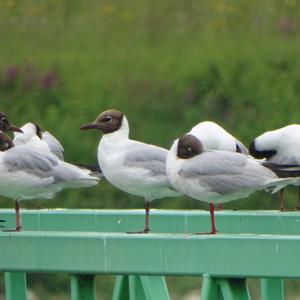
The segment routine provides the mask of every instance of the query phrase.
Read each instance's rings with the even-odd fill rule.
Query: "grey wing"
[[[134,166],[138,168],[143,168],[149,170],[153,175],[157,176],[161,175],[166,176],[166,160],[168,151],[166,149],[150,145],[139,143],[132,144],[126,149],[125,156],[125,164],[129,166]]]
[[[211,190],[218,193],[222,195],[241,191],[247,189],[252,189],[252,188],[256,189],[261,187],[261,181],[257,177],[253,176],[249,176],[249,174],[236,174],[231,176],[227,175],[205,176],[201,177],[201,182],[210,187]]]
[[[60,142],[56,139],[53,135],[46,131],[47,132],[43,132],[42,139],[43,140],[47,143],[49,147],[51,152],[55,155],[61,160],[64,160],[64,149]]]
[[[203,185],[208,186],[211,190],[220,194],[227,194],[240,191],[241,190],[262,187],[264,180],[270,176],[270,172],[255,161],[242,154],[232,152],[220,151],[209,151],[211,152],[206,152],[198,156],[196,160],[190,160],[189,164],[184,164],[181,171],[183,176],[194,178],[196,182],[199,181]]]
[[[48,155],[40,152],[27,146],[18,146],[20,147],[15,147],[8,150],[3,157],[3,163],[6,168],[9,172],[14,172],[23,171],[28,173],[34,175],[45,178],[46,177],[51,176],[50,174],[58,163],[58,159],[52,155]]]
[[[182,166],[181,172],[183,176],[188,177],[194,177],[198,175],[214,176],[216,175],[227,174],[232,175],[241,173],[243,167],[246,163],[248,158],[245,155],[233,152],[216,150],[208,150],[199,155],[185,161]]]
[[[243,153],[241,154],[249,155],[249,152],[247,148],[243,143],[236,139],[236,152]]]

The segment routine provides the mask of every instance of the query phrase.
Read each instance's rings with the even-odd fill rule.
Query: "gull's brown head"
[[[184,159],[188,159],[200,154],[203,152],[203,147],[200,141],[194,136],[190,134],[188,134],[183,136],[178,139],[177,154],[178,157]]]
[[[13,147],[14,146],[12,140],[6,135],[1,130],[0,132],[0,151],[2,151],[2,152],[7,150]]]
[[[19,128],[12,125],[11,125],[6,116],[4,113],[0,112],[0,130],[4,132],[10,131],[21,132],[22,134],[22,130]]]
[[[81,125],[80,130],[96,129],[101,130],[104,134],[109,133],[116,131],[121,127],[124,115],[121,111],[111,109],[101,113],[95,120],[95,121],[89,124]]]

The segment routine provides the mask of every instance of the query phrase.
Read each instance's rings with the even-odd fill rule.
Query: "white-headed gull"
[[[226,151],[237,152],[245,154],[248,154],[248,149],[237,139],[216,123],[211,121],[203,121],[192,128],[189,133],[193,135],[199,139],[206,150],[222,150]]]
[[[50,153],[43,152],[35,148],[28,145],[13,147],[13,143],[7,141],[9,138],[0,131],[0,145],[4,145],[6,151],[0,153],[0,194],[15,200],[16,220],[16,231],[21,229],[19,213],[19,201],[41,198],[48,199],[54,198],[55,194],[64,189],[71,188],[76,188],[87,187],[95,185],[99,182],[99,178],[91,175],[90,170],[83,169],[60,160],[54,155]]]
[[[64,160],[64,149],[60,142],[51,134],[47,131],[43,132],[39,125],[30,122],[25,124],[21,127],[22,133],[15,132],[13,142],[15,146],[25,145],[26,144],[42,151],[49,151],[53,154],[57,156],[60,160]]]
[[[300,125],[296,124],[292,124],[276,130],[266,132],[259,136],[254,139],[250,145],[249,150],[250,154],[256,158],[265,158],[269,162],[284,165],[300,165]],[[280,192],[280,210],[284,210],[283,189]],[[296,209],[300,210],[300,186],[298,186],[298,201]]]
[[[300,178],[279,178],[275,172],[280,171],[285,175],[289,174],[289,169],[277,170],[277,165],[271,164],[272,172],[267,163],[263,163],[243,154],[228,151],[214,150],[204,150],[202,145],[198,138],[190,134],[188,134],[174,141],[167,158],[167,175],[172,185],[179,191],[193,198],[210,203],[211,224],[212,228],[210,233],[216,233],[216,229],[214,221],[214,204],[222,203],[246,197],[257,190],[262,190],[264,189],[273,193],[279,190],[288,184],[300,181]],[[300,176],[300,167],[298,170],[298,176]],[[292,172],[292,176],[297,175]]]
[[[15,126],[11,125],[11,124],[8,120],[8,119],[4,113],[2,112],[0,112],[0,130],[3,132],[11,131],[16,132],[21,132],[23,131],[19,128]]]
[[[180,195],[171,185],[167,178],[165,166],[168,151],[163,148],[129,139],[129,125],[126,117],[122,112],[115,110],[107,110],[100,114],[93,123],[81,126],[81,130],[94,129],[100,129],[104,134],[101,139],[98,148],[98,161],[105,178],[113,185],[122,190],[128,193],[144,197],[145,201],[145,224],[143,232],[145,233],[149,232],[149,225],[148,220],[149,216],[150,204],[151,200],[167,197],[172,197]]]

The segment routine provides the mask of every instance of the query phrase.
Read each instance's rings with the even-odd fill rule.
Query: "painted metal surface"
[[[135,300],[170,300],[169,296],[166,283],[164,277],[160,276],[146,276],[125,275],[117,277],[114,291],[112,300],[128,300],[126,299]]]
[[[282,279],[266,278],[268,279],[265,278],[261,279],[261,300],[283,300],[284,298],[284,284]]]
[[[27,299],[26,290],[26,274],[22,272],[6,272],[4,277],[5,279],[5,299],[8,300],[25,300]]]
[[[94,275],[72,275],[71,278],[71,300],[94,300],[96,299]]]
[[[56,272],[103,274],[171,275],[201,275],[205,273],[215,277],[261,277],[300,278],[300,269],[296,263],[300,252],[300,236],[260,235],[237,235],[219,234],[214,236],[208,235],[174,234],[141,234],[111,233],[81,232],[50,232],[25,231],[21,232],[0,232],[0,269],[5,271]]]
[[[152,211],[150,221],[152,232],[148,234],[127,234],[126,231],[134,231],[143,224],[144,216],[143,210],[64,210],[22,210],[24,230],[20,232],[0,232],[0,271],[5,271],[6,300],[26,300],[26,272],[63,272],[78,275],[71,275],[71,299],[95,300],[94,274],[118,274],[112,300],[146,300],[159,299],[168,300],[169,296],[163,275],[205,275],[201,292],[201,300],[221,300],[250,299],[245,280],[248,276],[261,278],[261,300],[284,300],[283,278],[300,278],[300,270],[294,262],[297,261],[300,248],[300,212],[250,211],[223,211],[215,213],[219,231],[216,236],[206,235],[194,235],[193,232],[206,231],[209,226],[209,213],[205,211]],[[0,218],[6,219],[7,229],[14,226],[14,212],[10,210],[0,210]]]
[[[143,226],[144,218],[144,210],[76,210],[54,209],[52,210],[21,210],[23,226],[25,230],[54,231],[80,231],[113,232],[122,232],[135,231]],[[295,235],[300,235],[300,211],[287,212],[269,211],[216,211],[216,220],[219,232],[223,233],[266,234]],[[150,222],[151,232],[160,233],[190,233],[202,231],[208,231],[210,227],[208,211],[196,210],[191,211],[181,210],[156,210],[151,210]],[[14,228],[14,211],[7,209],[0,209],[0,218],[7,220],[6,224],[7,228]]]

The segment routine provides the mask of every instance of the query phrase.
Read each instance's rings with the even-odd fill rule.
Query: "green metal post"
[[[140,276],[141,281],[143,286],[145,295],[147,300],[154,300],[158,299],[163,300],[169,300],[169,296],[167,287],[165,279],[165,277],[161,276]]]
[[[201,295],[200,299],[203,300],[212,300],[222,299],[220,294],[219,283],[218,285],[218,280],[206,274],[204,274],[203,279],[201,291]]]
[[[264,278],[262,279],[261,280],[261,300],[283,300],[284,298],[284,288],[283,281],[282,279],[268,278]]]
[[[129,288],[130,300],[147,300],[142,284],[140,276],[136,276],[130,275],[129,278]]]
[[[223,279],[219,279],[221,290],[224,300],[250,300],[250,295],[248,289],[246,285],[246,279],[238,279],[240,278],[232,279],[225,279],[221,278]]]
[[[17,300],[15,299],[21,300],[25,300],[27,299],[26,292],[26,273],[22,272],[6,272],[5,275],[5,290],[6,300]]]
[[[116,277],[116,281],[115,285],[112,299],[115,300],[128,300],[129,298],[129,277],[127,276],[120,275]]]
[[[74,300],[94,300],[96,299],[95,290],[95,284],[94,275],[72,275],[71,278],[71,299]]]

